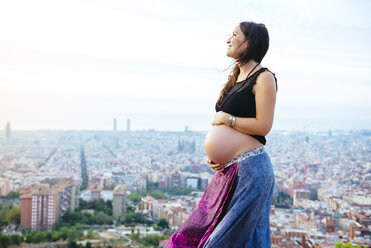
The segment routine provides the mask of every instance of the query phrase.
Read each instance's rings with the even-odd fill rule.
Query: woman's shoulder
[[[277,83],[277,79],[275,75],[275,73],[271,72],[267,67],[263,67],[259,69],[259,71],[256,76],[256,84],[271,84],[275,83],[276,91],[278,90]]]

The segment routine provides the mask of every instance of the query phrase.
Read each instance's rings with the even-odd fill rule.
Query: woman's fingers
[[[223,172],[224,170],[224,165],[222,164],[215,163],[209,159],[208,158],[207,162],[210,168],[212,168],[214,170]]]
[[[213,164],[215,165],[210,167],[215,170],[220,170],[224,168],[224,165],[218,164]]]
[[[221,164],[214,163],[212,160],[208,159],[207,162],[209,166],[213,169],[219,166]]]

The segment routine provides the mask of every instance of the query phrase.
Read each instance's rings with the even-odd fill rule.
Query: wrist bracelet
[[[236,119],[236,117],[232,115],[231,115],[228,120],[228,124],[230,127],[234,127]]]

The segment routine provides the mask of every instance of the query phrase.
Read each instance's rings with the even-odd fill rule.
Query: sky
[[[232,60],[225,55],[227,46],[226,41],[236,25],[243,20],[266,24],[270,38],[270,47],[261,64],[277,75],[278,88],[274,120],[272,130],[290,130],[369,129],[371,125],[371,18],[369,14],[371,2],[365,0],[345,1],[237,0],[189,0],[185,1],[165,0],[103,0],[25,1],[14,0],[8,1],[0,0],[0,129],[4,129],[8,121],[12,130],[62,129],[67,130],[109,130],[113,128],[113,119],[117,118],[117,130],[126,130],[126,121],[130,118],[132,130],[154,129],[162,131],[183,130],[187,126],[189,130],[206,131],[211,125],[215,111],[215,103],[219,93],[226,81]]]

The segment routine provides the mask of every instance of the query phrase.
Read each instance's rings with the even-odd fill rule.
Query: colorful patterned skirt
[[[177,247],[181,248],[196,248],[239,247],[263,248],[271,247],[269,217],[271,203],[274,184],[274,174],[270,158],[263,146],[242,154],[233,159],[223,174],[216,172],[199,202],[186,220],[170,238],[164,247],[169,248]]]

